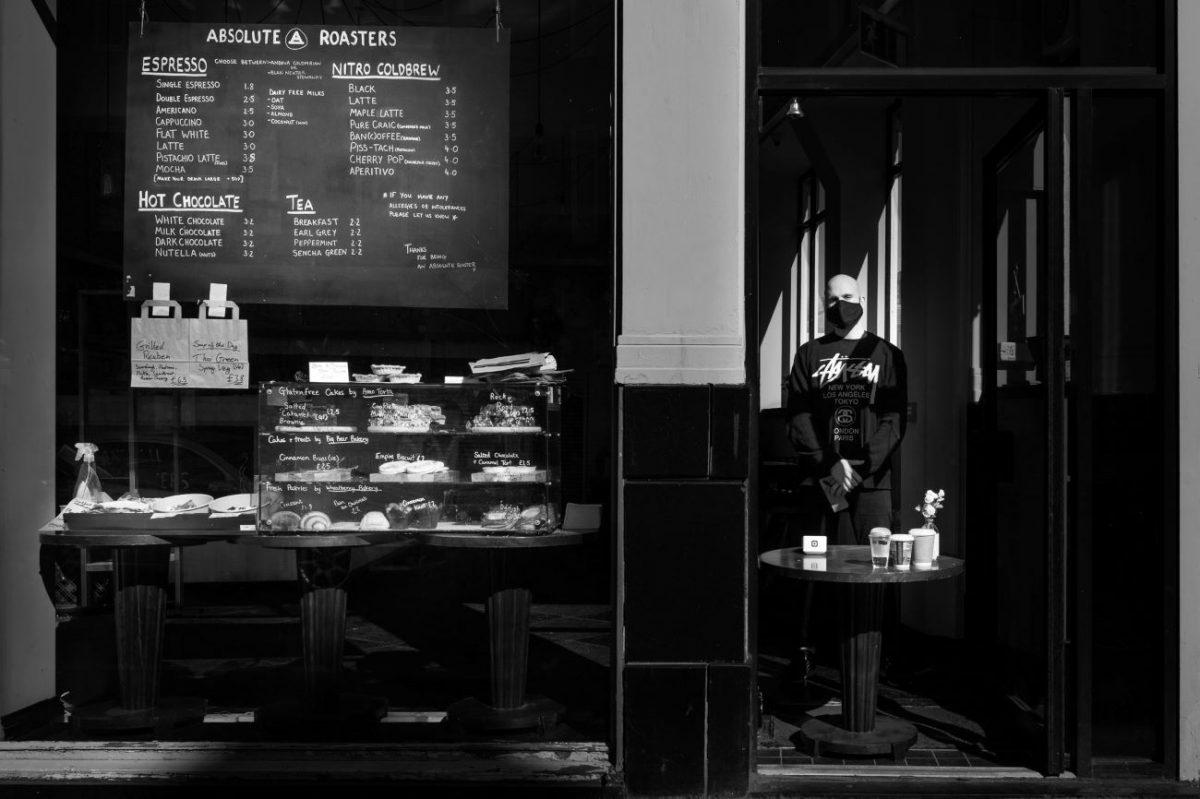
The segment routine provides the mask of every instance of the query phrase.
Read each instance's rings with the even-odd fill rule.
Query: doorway
[[[798,345],[823,329],[820,291],[826,278],[841,271],[857,278],[867,294],[869,329],[899,344],[909,364],[909,407],[894,528],[918,526],[917,505],[925,489],[946,489],[947,501],[938,518],[944,552],[967,560],[965,579],[905,588],[889,599],[891,619],[884,632],[879,710],[916,723],[920,734],[907,763],[1089,775],[1113,764],[1138,764],[1161,774],[1167,749],[1165,655],[1169,623],[1163,490],[1113,516],[1111,499],[1122,491],[1121,448],[1135,452],[1148,480],[1161,487],[1167,382],[1168,341],[1162,319],[1138,326],[1137,291],[1158,292],[1167,280],[1162,247],[1148,240],[1162,232],[1161,112],[1154,97],[1095,96],[1087,89],[1000,95],[796,96],[765,99],[758,155],[758,313],[760,424],[759,551],[785,545],[810,524],[797,495],[785,432],[786,374]],[[832,599],[774,583],[759,571],[760,758],[819,764],[797,749],[794,733],[805,717],[839,702]],[[820,211],[838,240],[811,248],[813,212],[800,188],[814,177],[839,191]],[[1144,530],[1137,566],[1122,571],[1118,531]],[[1118,692],[1119,669],[1132,661],[1143,676],[1130,699]],[[1112,433],[1122,420],[1138,420],[1126,443]],[[1129,575],[1132,598],[1104,589]],[[1132,378],[1139,361],[1147,364],[1143,382]]]

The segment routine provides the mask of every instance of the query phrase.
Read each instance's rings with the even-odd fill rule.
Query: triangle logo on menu
[[[286,33],[285,43],[288,48],[292,50],[299,50],[307,47],[308,43],[307,37],[304,32],[297,28],[293,28]]]

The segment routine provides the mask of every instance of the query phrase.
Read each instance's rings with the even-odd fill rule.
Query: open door
[[[1068,267],[1065,232],[1068,209],[1065,182],[1064,94],[1052,89],[984,158],[984,262],[982,332],[981,436],[978,440],[971,561],[992,566],[974,571],[972,632],[1003,660],[1008,682],[1003,688],[1014,723],[1029,743],[1025,764],[1051,776],[1066,770],[1065,702],[1066,472],[1065,342],[1067,335],[1064,290]]]
[[[882,273],[892,246],[883,139],[903,110],[904,175],[903,298],[877,279],[872,295],[905,311],[902,345],[910,362],[910,428],[905,440],[902,518],[915,519],[910,501],[926,488],[945,485],[955,499],[943,529],[943,550],[969,563],[961,594],[907,593],[900,597],[898,634],[884,637],[895,710],[917,716],[934,706],[955,728],[929,725],[930,739],[987,766],[1026,768],[1045,774],[1170,773],[1172,702],[1174,532],[1170,518],[1173,328],[1162,156],[1162,102],[1153,96],[1075,88],[1014,96],[812,97],[803,102],[807,121],[832,150],[841,192],[842,258],[822,271],[857,268],[869,280]],[[794,185],[813,169],[800,138],[784,125],[780,143],[762,141],[758,272],[762,397],[780,386],[793,348],[810,326],[804,311],[817,284],[803,246],[806,215]],[[823,671],[834,665],[818,641],[809,683],[787,687],[800,627],[786,598],[764,596],[758,638],[767,716],[782,730],[838,690]],[[777,544],[783,506],[771,489],[790,485],[779,470],[789,456],[782,420],[764,411],[760,455],[764,550]],[[961,379],[967,363],[979,376],[970,387]]]

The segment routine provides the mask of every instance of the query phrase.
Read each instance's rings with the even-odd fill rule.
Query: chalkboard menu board
[[[476,308],[507,308],[509,44],[507,31],[495,29],[133,23],[129,41],[125,191],[125,297],[137,300],[150,298],[153,282],[171,283],[171,299],[186,301],[208,297],[209,283],[225,283],[234,302]]]

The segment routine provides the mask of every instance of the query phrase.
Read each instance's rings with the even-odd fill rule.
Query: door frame
[[[1081,112],[1090,116],[1092,92],[1131,92],[1159,97],[1163,109],[1162,132],[1165,290],[1174,297],[1178,286],[1177,161],[1177,0],[1164,3],[1159,68],[871,68],[863,69],[766,67],[761,64],[761,11],[764,0],[746,0],[745,183],[745,307],[746,341],[758,341],[758,145],[763,109],[794,96],[1028,96],[1058,109],[1055,120],[1047,120],[1047,141],[1063,139],[1062,99],[1068,94],[1081,98],[1072,119],[1086,158],[1091,141],[1078,122]],[[1086,711],[1091,699],[1090,653],[1080,648],[1090,638],[1087,614],[1086,600],[1070,605],[1068,591],[1083,600],[1088,581],[1074,582],[1087,553],[1076,548],[1068,554],[1066,404],[1062,390],[1048,392],[1046,412],[1060,421],[1061,440],[1052,440],[1048,454],[1047,525],[1062,532],[1051,537],[1045,557],[1055,589],[1047,610],[1047,748],[1046,773],[1060,774],[1068,764],[1084,777],[1091,772],[1090,717]],[[1176,564],[1179,550],[1178,484],[1168,481],[1163,490],[1166,509],[1164,635],[1163,764],[1166,777],[1179,778],[1178,672],[1179,632],[1178,608],[1179,576]],[[1059,255],[1058,268],[1048,268],[1047,293],[1060,298],[1047,309],[1047,324],[1056,337],[1047,341],[1047,351],[1060,354],[1048,359],[1047,382],[1065,388],[1065,366],[1062,337],[1064,280],[1062,254],[1067,234],[1076,253],[1078,217],[1069,234],[1064,229],[1062,196],[1058,202],[1047,202],[1047,246]],[[759,497],[757,413],[751,413],[748,489],[752,503]],[[760,407],[758,348],[747,346],[745,366],[752,410]],[[1165,373],[1163,413],[1167,419],[1179,420],[1178,374]],[[756,660],[757,574],[751,569],[748,604],[751,658]],[[1179,328],[1177,306],[1165,302],[1160,320],[1166,343]],[[1046,182],[1061,191],[1066,163],[1061,156],[1047,163]],[[1169,441],[1164,448],[1164,474],[1173,474],[1178,464],[1178,441]],[[759,529],[755,513],[749,513],[747,524],[748,552],[758,552]],[[1068,632],[1081,634],[1073,640],[1074,659],[1067,658]],[[752,723],[748,731],[750,752],[755,751],[756,728]],[[1072,172],[1073,185],[1079,186],[1082,176]]]

